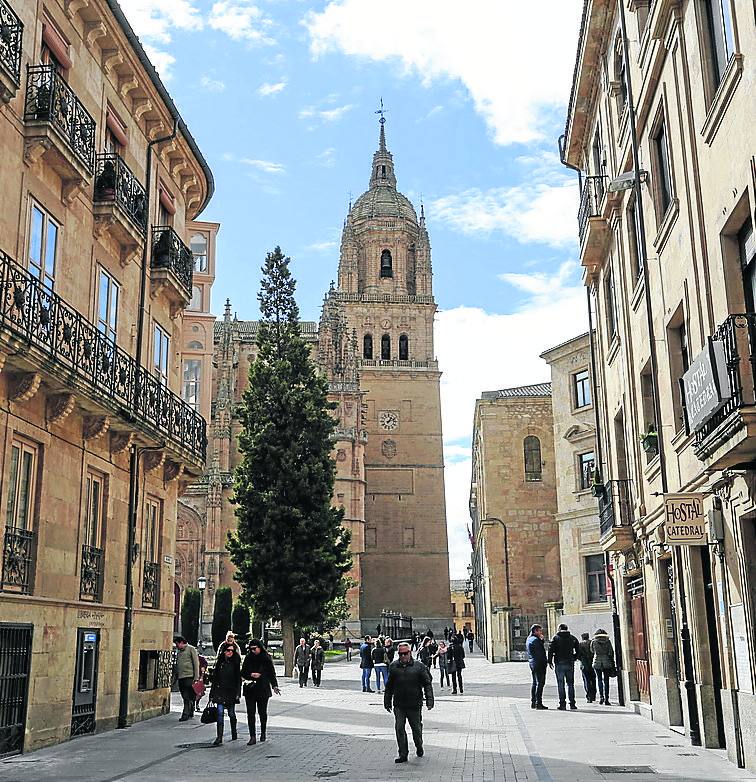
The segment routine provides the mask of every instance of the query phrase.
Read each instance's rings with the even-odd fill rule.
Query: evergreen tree
[[[189,644],[196,646],[198,641],[199,619],[200,593],[198,589],[188,588],[184,593],[181,609],[181,622],[182,634],[187,640]]]
[[[249,633],[251,620],[249,608],[238,600],[233,606],[232,617],[232,627],[233,631],[238,638],[246,639]]]
[[[335,423],[327,397],[327,380],[317,373],[300,330],[298,309],[294,299],[295,283],[289,269],[290,260],[277,248],[266,256],[259,296],[262,317],[257,334],[258,359],[250,366],[249,381],[239,413],[243,428],[238,438],[241,461],[236,470],[233,501],[236,505],[237,532],[229,537],[228,546],[245,603],[251,607],[256,617],[281,619],[286,676],[293,668],[294,624],[305,626],[323,622],[328,604],[343,592],[343,576],[350,569],[349,534],[341,525],[343,511],[330,506],[336,467],[331,455]]]
[[[213,646],[216,650],[225,639],[226,633],[231,630],[232,622],[232,593],[230,587],[221,587],[216,590],[211,633]]]

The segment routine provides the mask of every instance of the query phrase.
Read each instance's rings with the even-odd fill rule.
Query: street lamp
[[[202,575],[198,577],[197,583],[200,593],[199,619],[198,636],[198,646],[201,651],[204,647],[203,642],[203,631],[202,627],[203,617],[203,609],[204,591],[207,585],[207,581],[206,576]]]

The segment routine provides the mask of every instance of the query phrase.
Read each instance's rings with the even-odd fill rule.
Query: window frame
[[[82,523],[82,535],[83,545],[101,549],[104,538],[104,531],[107,512],[107,477],[102,473],[91,468],[87,468],[85,479],[84,503]],[[92,511],[95,505],[93,501],[93,487],[98,487],[97,508],[96,519],[92,519]]]
[[[399,360],[409,361],[409,340],[407,334],[401,334],[399,338],[398,349],[398,356]]]
[[[595,450],[580,452],[576,454],[577,481],[578,491],[586,491],[591,488],[593,481],[593,475],[596,465],[596,455]],[[584,459],[588,456],[592,457],[589,459]],[[590,465],[590,469],[586,468]]]
[[[613,271],[610,267],[605,274],[603,283],[604,293],[604,299],[606,310],[606,314],[607,336],[610,343],[618,336],[618,327],[616,307],[616,302]]]
[[[112,343],[117,344],[118,312],[120,301],[121,285],[105,267],[97,265],[97,292],[96,307],[97,327]],[[105,306],[105,312],[102,311],[102,300],[103,280],[107,285],[107,290]],[[113,308],[113,294],[115,290],[115,302]]]
[[[391,337],[388,333],[384,333],[381,338],[381,361],[391,361]]]
[[[669,144],[669,124],[663,103],[660,107],[649,137],[651,150],[651,159],[653,180],[652,185],[657,224],[658,229],[672,206],[676,197],[676,192],[671,150]]]
[[[599,605],[607,603],[607,582],[606,565],[604,555],[599,553],[589,554],[583,556],[583,570],[585,578],[586,598],[586,604],[593,605]],[[593,577],[597,581],[597,595],[604,595],[598,599],[591,599],[591,582]],[[589,563],[590,559],[601,560],[601,568],[589,570]],[[602,580],[603,582],[603,593],[601,588]]]
[[[363,360],[373,360],[374,356],[374,348],[373,337],[372,333],[365,333],[363,337]]]
[[[588,368],[584,368],[572,373],[573,406],[575,410],[580,410],[592,406],[592,393],[590,372]],[[581,392],[582,394],[582,403],[581,400]]]
[[[387,248],[382,250],[380,260],[379,275],[381,279],[389,279],[393,278],[393,257],[391,251]],[[384,258],[388,257],[388,263],[384,265]]]
[[[142,552],[143,562],[148,563],[159,564],[161,547],[162,511],[163,505],[162,500],[153,496],[146,496],[144,506]],[[148,558],[151,554],[154,558]]]
[[[60,246],[60,239],[62,226],[60,222],[35,199],[31,197],[28,222],[28,233],[26,259],[28,272],[49,289],[54,290],[55,277],[57,269]],[[34,232],[34,215],[36,210],[41,216],[41,223],[39,235],[39,248],[40,256],[38,261],[34,261],[32,257],[32,244]],[[49,250],[49,229],[51,225],[55,228],[55,234],[52,262],[50,265],[48,256]],[[52,273],[48,273],[51,265]]]
[[[171,337],[169,333],[155,320],[153,332],[153,372],[163,385],[169,386],[170,367],[169,362]]]
[[[8,477],[4,480],[7,484],[7,493],[5,507],[5,527],[21,531],[33,531],[35,526],[39,472],[40,446],[14,433],[11,440],[11,449],[9,457]],[[19,525],[19,499],[21,495],[21,483],[23,479],[23,470],[19,469],[23,462],[24,456],[29,456],[29,465],[26,478],[27,482],[26,489],[25,508],[23,516],[23,525]],[[18,459],[14,461],[14,451],[19,453]]]
[[[523,440],[524,476],[525,483],[538,482],[542,482],[543,478],[542,450],[540,438],[535,435],[527,435]],[[532,469],[528,470],[529,462],[533,468],[533,454],[537,454],[537,470]],[[533,446],[534,442],[537,447],[529,449],[529,445]]]
[[[209,239],[207,235],[201,232],[195,232],[190,238],[189,243],[189,247],[192,253],[193,261],[193,271],[196,273],[205,274],[208,272],[209,254]],[[204,242],[204,253],[195,252],[192,242],[199,236]],[[198,261],[200,258],[204,258],[204,263],[198,266]]]
[[[186,357],[182,363],[182,399],[195,410],[199,410],[201,403],[202,365],[202,359],[195,357]],[[196,370],[194,378],[187,378],[187,369],[189,364],[194,364]],[[190,401],[191,394],[187,391],[190,387],[194,387],[194,402]]]
[[[723,81],[730,63],[737,53],[737,47],[735,13],[731,0],[702,0],[705,20],[705,36],[707,61],[706,66],[710,76],[714,94]],[[719,17],[715,19],[715,5]]]

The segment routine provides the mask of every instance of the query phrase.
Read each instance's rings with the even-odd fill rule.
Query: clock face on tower
[[[381,427],[386,430],[394,430],[398,427],[399,421],[399,414],[395,411],[385,410],[379,412],[378,421]]]

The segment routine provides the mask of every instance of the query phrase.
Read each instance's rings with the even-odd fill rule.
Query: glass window
[[[634,281],[638,279],[642,272],[642,266],[640,262],[639,247],[639,239],[635,201],[634,197],[630,202],[627,209],[627,221],[630,263]]]
[[[170,342],[170,336],[156,323],[154,331],[153,358],[154,371],[164,385],[168,385],[169,352]]]
[[[202,295],[201,288],[195,285],[192,289],[192,297],[189,305],[187,309],[190,311],[202,311]]]
[[[673,188],[671,167],[669,153],[668,140],[665,120],[662,119],[652,138],[655,162],[655,172],[657,181],[655,191],[657,202],[657,214],[661,221],[671,203],[673,196]]]
[[[381,360],[391,360],[391,339],[388,334],[384,334],[381,339]]]
[[[370,360],[373,358],[373,339],[371,334],[365,334],[363,340],[363,358]]]
[[[31,209],[29,237],[28,260],[29,272],[48,287],[52,288],[54,284],[59,227],[49,214],[34,202]]]
[[[380,265],[380,278],[389,278],[393,277],[393,273],[392,256],[390,251],[386,249],[382,251]]]
[[[191,237],[190,244],[190,248],[192,252],[194,260],[194,272],[207,272],[207,250],[208,244],[207,237],[203,234],[196,234]]]
[[[541,447],[539,438],[534,436],[527,436],[524,440],[524,445],[525,480],[529,482],[542,481]]]
[[[104,501],[105,497],[103,476],[93,472],[88,472],[86,478],[84,532],[84,545],[94,547],[100,547],[102,526],[104,517]]]
[[[593,451],[582,453],[578,455],[579,469],[579,489],[584,490],[589,489],[592,485],[595,466],[595,455]]]
[[[753,231],[752,221],[749,217],[737,233],[738,253],[743,273],[744,290],[746,309],[749,313],[756,312],[756,235]]]
[[[117,321],[120,286],[104,269],[100,268],[98,284],[98,318],[97,322],[98,328],[103,334],[115,343],[117,334]]]
[[[605,602],[607,597],[606,586],[606,574],[604,556],[600,554],[585,557],[586,584],[587,586],[587,603],[598,603]]]
[[[24,530],[30,530],[32,525],[36,487],[37,448],[23,441],[14,439],[12,443],[8,480],[8,492],[6,514],[6,527]]]
[[[591,404],[590,376],[588,370],[583,370],[573,375],[574,393],[575,407],[579,408],[587,406]]]
[[[157,563],[159,554],[160,514],[160,501],[153,498],[147,498],[145,505],[145,515],[144,546],[143,553],[145,562]]]
[[[198,409],[200,402],[201,360],[197,359],[189,359],[184,361],[183,366],[183,383],[182,392],[184,401],[196,409]]]
[[[729,62],[735,50],[731,0],[705,0],[704,4],[706,11],[709,39],[711,67],[715,86],[719,85],[723,77]]]
[[[409,360],[408,336],[403,334],[399,339],[399,360],[403,360],[405,361]]]
[[[606,319],[608,335],[610,341],[617,335],[617,323],[614,292],[613,277],[610,271],[606,273],[604,284],[605,299],[606,313]]]

